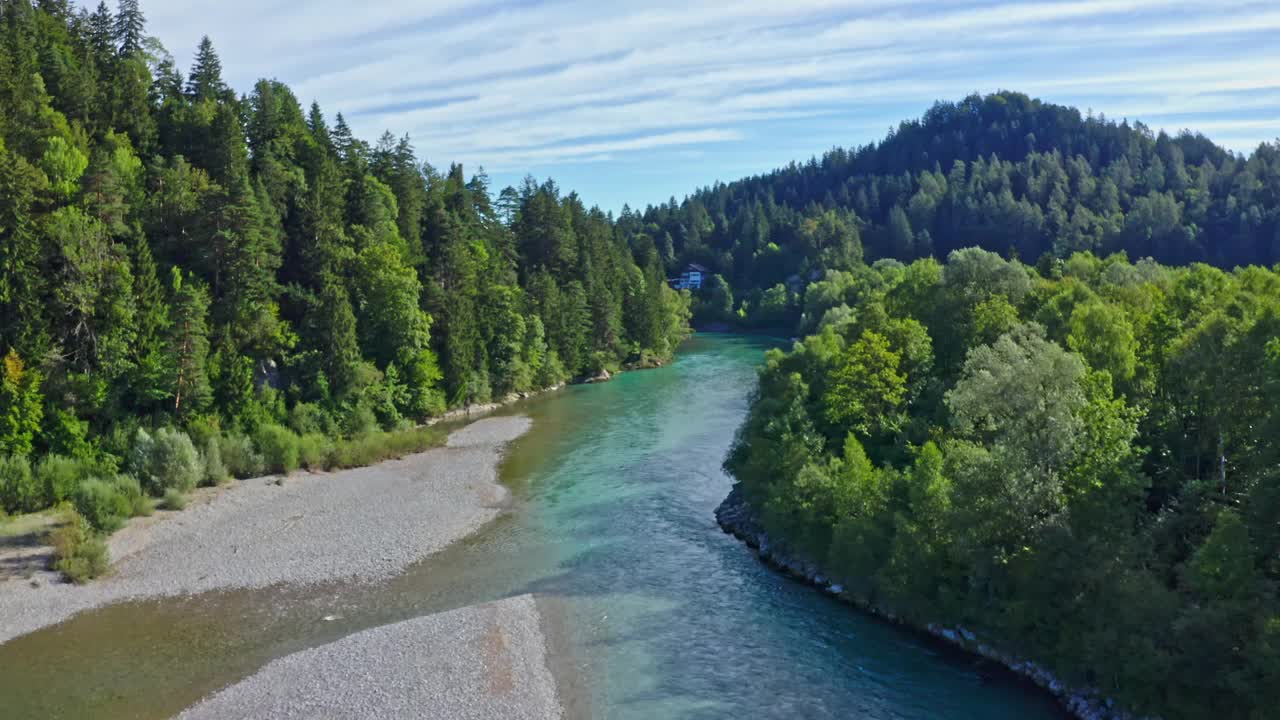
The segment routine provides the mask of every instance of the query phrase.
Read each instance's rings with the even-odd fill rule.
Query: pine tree
[[[120,56],[131,56],[141,51],[145,30],[145,18],[139,6],[138,0],[119,0],[117,13],[114,24],[114,36]]]
[[[159,280],[156,266],[149,244],[144,236],[138,233],[132,250],[136,339],[132,349],[133,372],[127,387],[127,404],[142,411],[159,409],[158,404],[172,395],[167,379],[170,375],[167,336],[170,321],[163,288]]]
[[[313,139],[318,143],[323,150],[332,150],[332,141],[328,127],[322,111],[318,103],[313,101],[310,107],[307,119],[307,126],[312,135]]]
[[[181,418],[202,410],[212,396],[207,367],[209,349],[208,320],[209,296],[203,285],[193,276],[184,276],[181,270],[175,267],[172,271],[169,348],[172,365],[172,382],[173,412]]]
[[[99,66],[104,68],[110,66],[110,60],[116,55],[116,23],[106,2],[102,0],[88,20],[88,37],[99,61]]]
[[[205,35],[199,44],[194,62],[189,75],[186,91],[188,95],[197,100],[216,100],[227,94],[228,90],[223,81],[221,62],[209,37]]]
[[[37,233],[33,212],[34,195],[31,189],[38,184],[37,171],[23,159],[5,149],[4,143],[0,139],[0,340],[5,346],[18,348],[21,353],[29,357],[40,357],[45,347],[44,303],[42,299],[42,277],[39,265],[41,254],[41,241]]]
[[[313,316],[308,340],[313,344],[321,359],[320,365],[327,378],[327,384],[335,397],[341,398],[353,387],[360,358],[356,321],[348,293],[335,278],[326,278],[318,296],[320,303]]]

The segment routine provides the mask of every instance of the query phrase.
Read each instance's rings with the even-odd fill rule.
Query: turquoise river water
[[[555,609],[563,651],[557,663],[574,715],[606,718],[857,718],[869,720],[950,720],[1062,718],[1054,702],[1017,682],[982,677],[971,660],[851,609],[765,568],[746,547],[719,530],[712,513],[732,485],[719,466],[742,418],[766,342],[750,338],[710,335],[695,337],[667,368],[623,374],[608,384],[572,387],[510,409],[533,417],[533,430],[512,446],[502,472],[514,495],[513,509],[476,535],[420,563],[395,580],[376,585],[223,592],[187,598],[124,603],[102,608],[0,646],[0,716],[7,718],[163,718],[279,657],[368,627],[520,593],[535,592]]]

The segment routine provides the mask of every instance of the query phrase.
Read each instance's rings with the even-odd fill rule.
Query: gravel
[[[398,718],[539,720],[563,716],[554,681],[546,661],[547,643],[540,627],[540,615],[533,595],[520,596],[389,625],[353,634],[339,641],[274,660],[254,675],[207,698],[179,716],[179,720],[219,720],[227,718],[313,719]]]
[[[527,431],[531,421],[523,417],[484,418],[451,434],[445,447],[374,466],[325,474],[296,474],[286,479],[264,478],[244,481],[187,510],[134,524],[112,537],[110,550],[117,561],[111,576],[81,587],[63,583],[52,573],[40,573],[30,582],[18,578],[0,583],[0,643],[59,622],[80,611],[126,599],[193,594],[217,589],[263,587],[279,583],[306,584],[334,581],[375,581],[397,575],[414,562],[473,532],[497,516],[507,499],[507,490],[497,481],[497,468],[504,445]]]

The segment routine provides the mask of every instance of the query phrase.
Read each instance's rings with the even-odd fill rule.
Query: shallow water
[[[502,471],[514,494],[513,510],[478,534],[418,564],[399,578],[377,585],[239,591],[112,605],[0,646],[0,717],[162,718],[251,673],[269,660],[373,626],[526,591],[550,597],[565,614],[567,665],[579,674],[577,705],[596,718],[861,718],[887,720],[1062,717],[1052,702],[1017,682],[982,682],[972,662],[850,609],[764,568],[745,547],[719,530],[711,513],[732,485],[719,466],[743,414],[765,342],[742,337],[704,336],[691,340],[673,365],[657,370],[624,374],[608,384],[572,387],[514,408],[535,418],[532,431],[513,446]]]

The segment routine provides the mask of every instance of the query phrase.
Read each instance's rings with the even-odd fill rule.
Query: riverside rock
[[[1155,718],[1140,718],[1116,708],[1114,702],[1093,689],[1070,687],[1040,665],[1001,651],[982,642],[976,634],[965,628],[932,624],[922,627],[904,622],[890,610],[863,601],[845,590],[842,585],[834,584],[816,565],[792,556],[770,540],[761,523],[742,492],[740,483],[736,483],[726,498],[715,511],[717,522],[725,532],[736,537],[753,550],[763,562],[840,599],[859,609],[895,623],[926,632],[938,640],[995,663],[1028,680],[1055,696],[1066,710],[1078,720],[1159,720]]]

